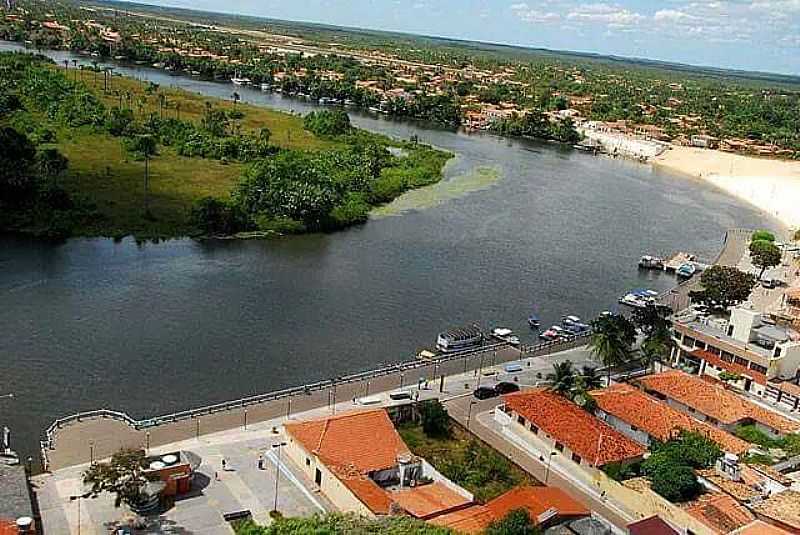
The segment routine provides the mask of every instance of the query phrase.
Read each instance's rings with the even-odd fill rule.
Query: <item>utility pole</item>
[[[277,453],[276,470],[275,481],[274,504],[273,511],[276,512],[278,511],[278,501],[279,479],[280,474],[281,452],[281,447],[286,446],[286,442],[279,442],[281,443],[271,445],[273,449],[277,449]]]

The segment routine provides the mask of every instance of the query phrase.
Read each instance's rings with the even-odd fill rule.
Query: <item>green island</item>
[[[344,110],[328,110],[301,117],[240,103],[235,91],[229,101],[211,98],[114,75],[98,69],[78,69],[68,63],[57,65],[43,57],[20,53],[0,53],[0,231],[54,238],[74,236],[135,236],[146,240],[187,236],[258,236],[335,230],[367,221],[369,211],[410,189],[438,182],[450,154],[415,142],[394,140],[352,127]]]

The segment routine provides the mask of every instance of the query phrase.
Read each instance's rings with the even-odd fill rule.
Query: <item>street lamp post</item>
[[[274,504],[273,511],[278,512],[278,501],[279,479],[280,474],[281,452],[281,447],[286,446],[286,441],[271,445],[273,449],[277,449],[277,455],[276,468],[275,483]]]
[[[77,522],[77,531],[78,535],[82,534],[81,533],[81,501],[86,498],[90,497],[90,493],[83,493],[85,494],[74,495],[70,495],[69,498],[70,501],[78,501]]]
[[[549,452],[548,461],[546,468],[544,481],[544,485],[546,486],[548,481],[550,469],[551,462],[553,457],[558,453],[554,451]]]

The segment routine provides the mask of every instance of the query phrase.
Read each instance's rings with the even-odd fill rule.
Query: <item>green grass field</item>
[[[188,220],[189,209],[194,201],[206,196],[226,197],[238,179],[244,166],[238,163],[224,163],[216,160],[180,157],[170,147],[159,147],[159,154],[150,161],[150,193],[149,202],[152,219],[144,216],[144,162],[128,159],[119,138],[85,128],[79,129],[59,128],[57,146],[69,160],[69,170],[61,185],[71,192],[77,194],[96,206],[100,217],[75,230],[74,234],[86,236],[118,236],[130,234],[145,238],[182,236],[193,232]],[[332,147],[335,143],[320,139],[303,129],[302,118],[273,110],[238,103],[237,108],[244,113],[243,130],[255,130],[266,126],[272,133],[272,144],[286,148],[314,150]],[[128,91],[132,96],[132,109],[137,116],[146,117],[151,113],[160,113],[158,95],[146,93],[147,84],[129,78],[115,77],[108,92],[102,92],[102,75],[98,75],[95,87],[93,73],[84,72],[77,75],[109,106],[116,106],[120,99],[114,92],[122,93],[126,103]],[[159,92],[167,96],[164,117],[180,115],[181,119],[199,120],[208,101],[216,107],[230,109],[234,103],[169,88],[159,88]]]

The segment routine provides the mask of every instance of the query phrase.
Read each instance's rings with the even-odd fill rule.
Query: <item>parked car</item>
[[[494,388],[497,395],[509,394],[510,393],[517,392],[521,389],[516,383],[510,382],[499,382]]]
[[[494,388],[486,386],[481,386],[476,388],[473,393],[474,397],[480,400],[483,400],[499,396],[498,393]]]
[[[412,399],[412,395],[411,392],[404,390],[399,390],[401,391],[396,391],[389,394],[390,399],[395,400],[401,400]]]

